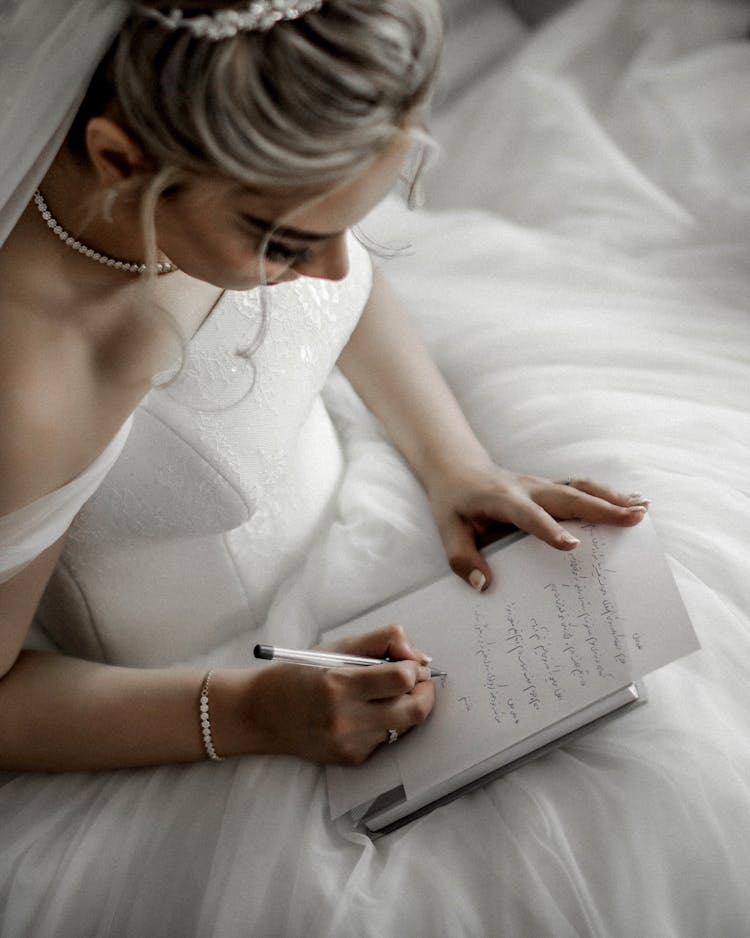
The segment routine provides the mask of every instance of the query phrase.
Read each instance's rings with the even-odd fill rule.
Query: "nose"
[[[317,251],[310,260],[299,263],[294,266],[294,270],[299,274],[310,277],[335,281],[343,280],[349,272],[349,266],[346,231],[325,243],[321,250]]]

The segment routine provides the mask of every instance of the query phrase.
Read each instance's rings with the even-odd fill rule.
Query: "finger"
[[[416,647],[410,639],[404,626],[397,624],[390,624],[378,629],[360,635],[343,638],[326,647],[340,652],[361,655],[378,658],[389,658],[395,660],[410,659],[423,664],[429,664],[432,658],[422,650]]]
[[[650,505],[650,500],[639,492],[623,493],[611,486],[589,479],[573,478],[564,484],[569,487],[621,507],[646,506]]]
[[[477,548],[475,528],[459,517],[455,515],[441,530],[441,535],[449,562],[452,570],[476,590],[481,592],[489,587],[492,576],[490,567]]]
[[[523,495],[510,497],[506,495],[495,509],[490,504],[490,511],[496,510],[512,521],[520,529],[559,549],[569,550],[574,548],[581,542],[562,526],[545,508],[539,504],[529,495],[525,493]]]
[[[418,684],[424,682],[429,683],[431,678],[429,668],[411,659],[367,667],[341,668],[329,673],[331,680],[340,685],[346,685],[346,691],[349,695],[366,701],[385,700],[408,694],[413,691]]]
[[[594,483],[580,483],[580,485],[587,484],[592,490],[590,494],[577,485],[564,486],[554,485],[534,493],[532,497],[547,511],[558,519],[575,519],[598,523],[625,526],[637,524],[644,516],[647,510],[647,504],[627,505],[612,502],[609,497],[614,492],[605,486],[604,497],[594,494],[602,488]],[[620,496],[621,500],[626,501],[630,496]]]
[[[365,704],[359,719],[360,739],[353,752],[354,758],[345,760],[358,763],[380,745],[396,741],[425,720],[432,710],[435,702],[435,690],[431,680],[416,684],[412,691],[394,698],[372,701]]]
[[[399,736],[403,736],[409,730],[425,721],[434,707],[435,699],[435,690],[432,682],[422,682],[416,686],[412,692],[393,700],[375,702],[373,711],[378,726],[386,729],[381,738],[383,742],[387,740],[387,730],[392,728],[396,730]]]

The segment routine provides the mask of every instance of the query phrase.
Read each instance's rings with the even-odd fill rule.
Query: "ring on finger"
[[[399,736],[398,732],[395,728],[387,729],[387,744],[393,744],[398,740]]]

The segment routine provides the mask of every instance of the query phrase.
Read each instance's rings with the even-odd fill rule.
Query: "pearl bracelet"
[[[208,758],[213,761],[223,761],[223,757],[219,756],[216,751],[213,744],[210,721],[209,708],[209,684],[212,673],[209,669],[204,678],[201,690],[199,708],[202,736],[205,750]]]

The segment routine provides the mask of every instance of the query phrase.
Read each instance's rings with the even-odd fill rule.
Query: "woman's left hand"
[[[510,524],[537,537],[559,550],[573,550],[579,542],[558,521],[571,519],[621,526],[632,526],[642,521],[649,503],[640,493],[624,494],[604,484],[581,478],[560,482],[510,471],[490,463],[478,468],[466,468],[443,475],[429,486],[428,493],[433,513],[452,569],[476,589],[483,590],[490,585],[492,574],[478,548],[493,540],[499,526]]]

